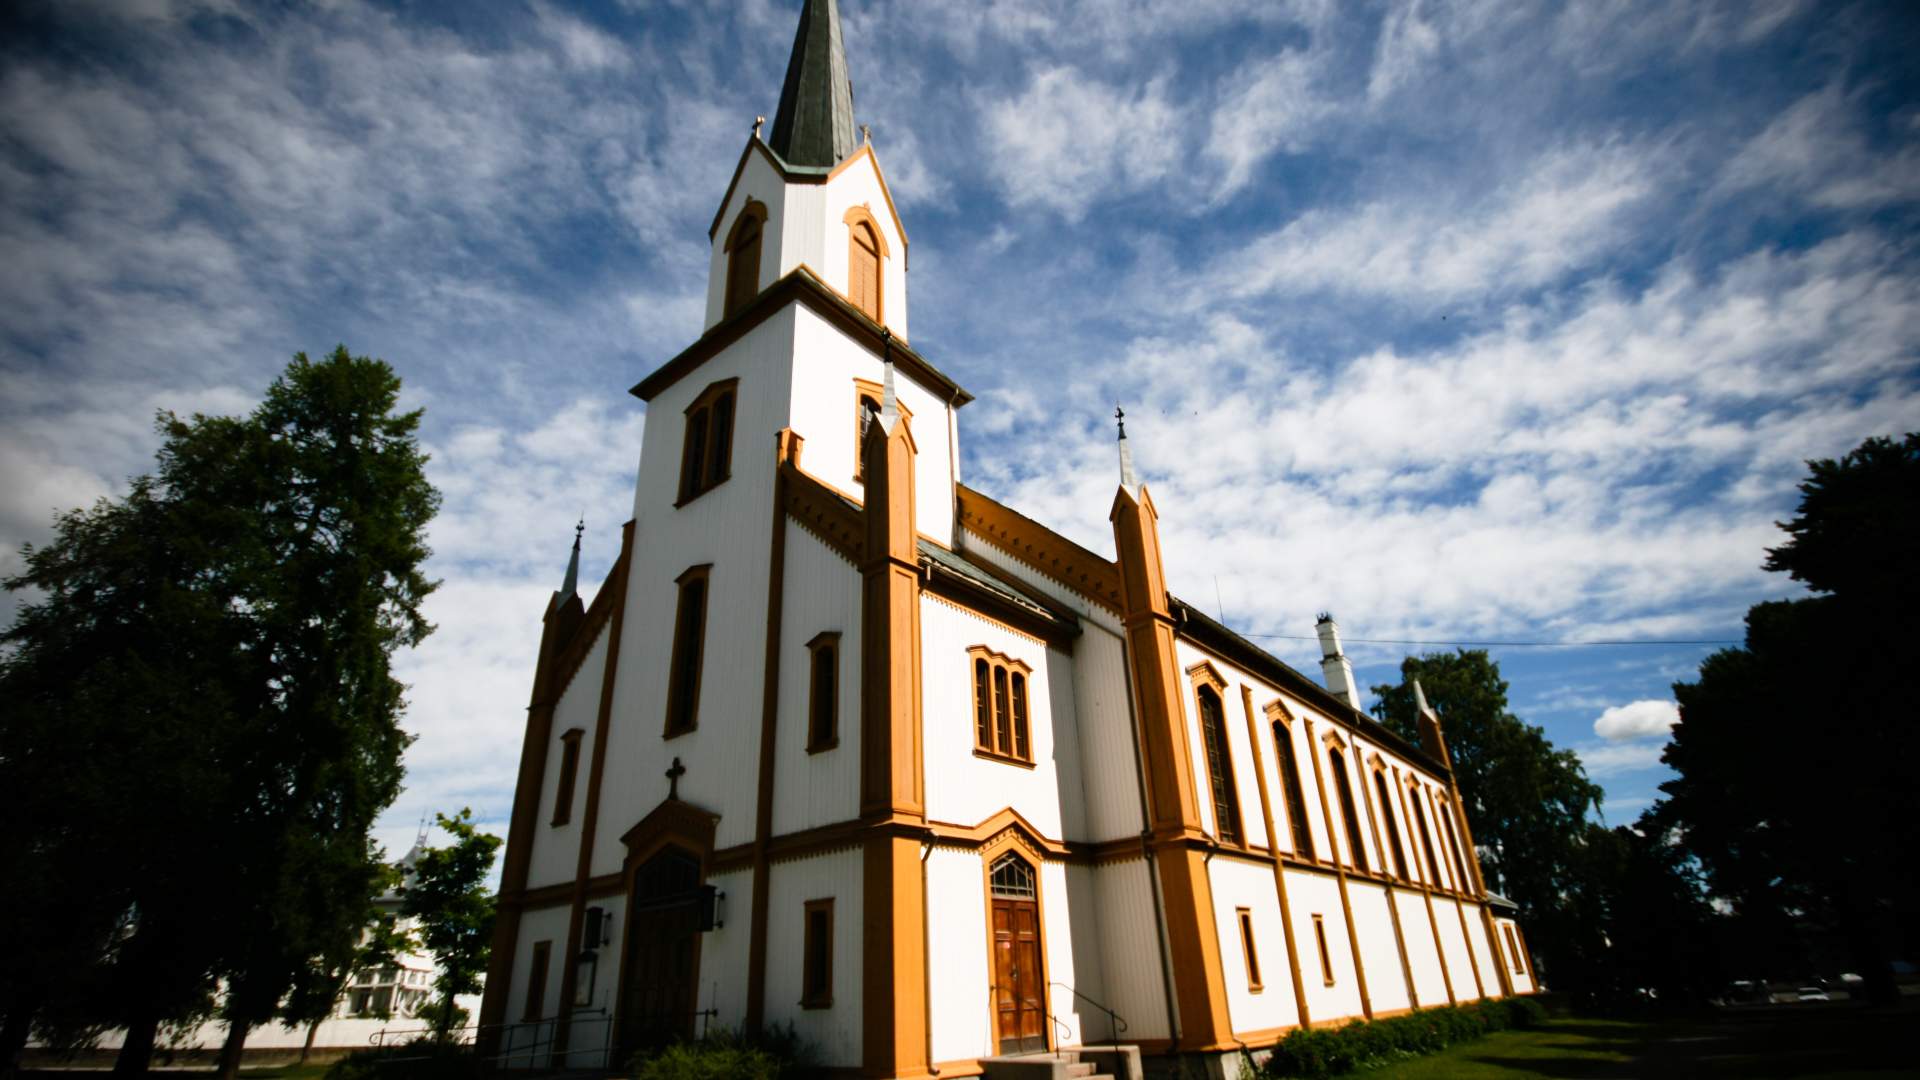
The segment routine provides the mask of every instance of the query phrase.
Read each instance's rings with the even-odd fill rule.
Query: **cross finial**
[[[1118,427],[1117,443],[1122,486],[1133,496],[1138,497],[1139,485],[1135,474],[1130,446],[1124,427],[1124,409],[1116,405],[1115,416]]]
[[[761,129],[767,118],[763,115],[756,115],[753,126],[753,136],[760,139],[761,133]]]
[[[686,769],[679,758],[674,757],[670,768],[664,774],[670,781],[669,800],[677,800],[677,784],[680,777],[686,773]]]
[[[1116,405],[1115,416],[1119,430],[1119,437],[1125,438],[1124,423],[1124,409]]]

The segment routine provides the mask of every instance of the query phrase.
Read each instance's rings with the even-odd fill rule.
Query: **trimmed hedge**
[[[1543,1023],[1548,1015],[1543,1005],[1529,997],[1514,997],[1453,1007],[1423,1009],[1410,1014],[1373,1021],[1356,1020],[1340,1028],[1295,1030],[1275,1046],[1271,1057],[1253,1074],[1260,1078],[1324,1078],[1338,1076],[1398,1060],[1425,1055],[1508,1028],[1529,1028]]]

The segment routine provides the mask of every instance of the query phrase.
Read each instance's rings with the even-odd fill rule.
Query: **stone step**
[[[1073,1063],[1067,1064],[1065,1072],[1068,1077],[1081,1078],[1094,1076],[1097,1066],[1092,1063],[1077,1061],[1077,1054],[1075,1054]]]

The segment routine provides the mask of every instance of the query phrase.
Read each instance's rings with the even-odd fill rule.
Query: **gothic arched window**
[[[1374,773],[1375,783],[1381,814],[1384,818],[1396,875],[1403,880],[1410,880],[1400,832],[1393,810],[1389,787],[1385,773],[1377,768]]]
[[[1201,686],[1196,690],[1202,736],[1207,762],[1218,834],[1222,841],[1237,845],[1241,843],[1241,828],[1235,782],[1221,699],[1213,687]]]
[[[976,753],[1029,766],[1033,759],[1030,730],[1028,690],[1029,667],[1024,662],[988,651],[983,645],[970,648],[976,729]]]
[[[1328,757],[1335,779],[1335,787],[1338,797],[1353,864],[1357,869],[1364,872],[1370,869],[1344,756],[1338,748],[1329,747]]]
[[[759,293],[761,247],[766,215],[765,205],[750,199],[736,219],[724,248],[727,255],[726,287],[723,317],[731,316],[752,301]]]

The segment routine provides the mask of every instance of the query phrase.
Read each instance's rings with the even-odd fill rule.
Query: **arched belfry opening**
[[[725,244],[727,257],[726,284],[723,317],[731,316],[746,306],[758,295],[761,272],[762,243],[767,213],[766,207],[756,200],[750,200],[737,216]]]

